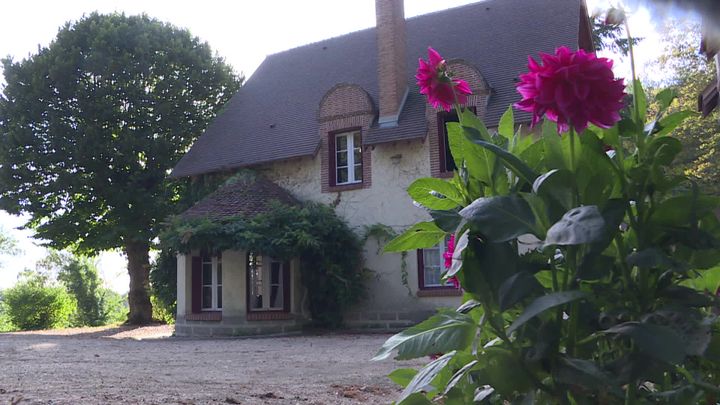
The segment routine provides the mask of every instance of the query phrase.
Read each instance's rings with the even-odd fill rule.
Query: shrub
[[[48,284],[47,278],[36,273],[28,274],[13,287],[4,291],[3,299],[7,315],[14,326],[21,330],[32,330],[68,327],[71,323],[71,319],[77,308],[75,300],[62,286]]]
[[[153,308],[153,319],[155,319],[170,324],[174,324],[175,320],[177,292],[177,272],[176,255],[166,251],[161,251],[152,266],[150,271],[151,301]]]

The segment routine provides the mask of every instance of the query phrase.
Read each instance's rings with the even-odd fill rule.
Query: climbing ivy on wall
[[[160,236],[162,249],[167,252],[188,253],[194,249],[203,249],[208,251],[239,250],[251,251],[284,260],[299,258],[302,284],[308,290],[309,308],[314,325],[326,327],[339,327],[342,323],[344,311],[361,299],[365,292],[366,273],[363,269],[362,241],[330,207],[315,203],[306,203],[299,206],[289,206],[271,201],[269,211],[250,218],[239,216],[221,220],[175,218]]]
[[[386,243],[398,236],[398,233],[391,227],[385,224],[375,223],[377,224],[367,225],[364,228],[364,234],[362,240],[362,244],[364,245],[366,241],[372,238],[376,239],[378,242],[378,254],[380,254],[383,247]],[[401,256],[400,275],[402,284],[405,286],[408,291],[408,295],[413,296],[412,290],[409,285],[408,277],[409,275],[407,268],[407,260],[408,252],[405,251],[400,252]]]

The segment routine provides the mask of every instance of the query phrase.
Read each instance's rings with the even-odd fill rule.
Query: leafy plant
[[[77,306],[76,302],[72,297],[62,286],[49,284],[47,278],[37,273],[25,272],[16,285],[3,291],[2,295],[4,310],[11,323],[20,330],[30,330],[67,327],[71,325],[72,317],[76,310]]]
[[[375,359],[384,359],[396,350],[398,359],[417,358],[440,352],[447,353],[418,370],[398,369],[390,377],[405,388],[397,404],[534,403],[586,404],[597,403],[713,403],[720,388],[716,309],[717,266],[720,261],[720,222],[715,214],[720,199],[704,194],[691,179],[671,173],[682,144],[670,134],[691,112],[668,110],[676,94],[670,90],[659,93],[660,107],[648,114],[646,96],[639,81],[630,82],[632,100],[611,123],[574,130],[578,123],[556,114],[546,121],[531,135],[515,127],[512,107],[503,115],[496,134],[491,134],[480,120],[467,109],[458,112],[460,123],[448,125],[450,150],[459,169],[451,181],[416,181],[407,192],[432,213],[433,221],[417,224],[388,244],[385,250],[394,252],[432,246],[451,232],[458,241],[447,276],[457,275],[465,292],[463,305],[455,311],[445,311],[387,340]],[[529,249],[518,241],[519,236],[537,240],[536,248]]]

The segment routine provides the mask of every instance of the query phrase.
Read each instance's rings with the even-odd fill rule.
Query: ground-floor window
[[[418,260],[418,271],[419,289],[455,288],[451,282],[443,282],[442,277],[446,270],[444,266],[444,255],[447,249],[448,239],[431,248],[421,249],[417,250]]]
[[[289,311],[290,289],[289,275],[290,267],[288,262],[262,256],[251,251],[248,255],[247,267],[248,281],[247,285],[248,289],[248,311]]]
[[[222,310],[222,262],[221,255],[219,254],[216,256],[203,255],[201,258],[202,274],[202,288],[201,292],[202,310],[207,311]]]

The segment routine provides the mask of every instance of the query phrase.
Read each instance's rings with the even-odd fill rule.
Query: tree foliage
[[[601,16],[596,16],[592,18],[592,33],[593,43],[596,51],[608,50],[626,57],[629,53],[631,44],[635,47],[643,38],[633,38],[629,39],[624,36],[623,26],[619,24],[614,24],[606,23],[605,19]]]
[[[76,302],[70,294],[61,286],[50,282],[48,278],[40,273],[24,271],[16,285],[2,292],[3,309],[13,326],[21,330],[31,330],[66,327],[72,325],[72,317],[76,310]]]
[[[702,91],[716,76],[715,62],[706,58],[699,53],[700,35],[701,29],[699,24],[676,21],[665,26],[663,36],[666,46],[664,51],[658,59],[658,67],[664,74],[664,79],[659,85],[671,86],[677,90],[677,102],[670,107],[670,111],[693,110],[697,109],[697,97]],[[716,110],[707,117],[695,115],[688,118],[675,130],[675,136],[682,141],[685,147],[678,159],[677,172],[691,177],[705,190],[714,194],[720,194],[720,167],[718,163],[720,159],[720,111]]]
[[[31,218],[27,225],[35,229],[37,236],[56,248],[70,247],[81,252],[93,253],[111,248],[124,248],[128,256],[131,282],[130,299],[131,321],[144,322],[150,318],[150,303],[147,295],[148,249],[164,218],[173,212],[179,186],[166,180],[168,173],[223,105],[238,88],[241,82],[222,59],[213,55],[208,45],[184,30],[145,16],[105,15],[94,13],[61,28],[53,43],[23,61],[3,60],[6,85],[0,100],[0,207],[13,214],[28,213]]]
[[[38,263],[38,267],[46,274],[56,274],[58,282],[73,296],[77,304],[77,308],[73,318],[73,326],[99,326],[124,320],[126,311],[123,300],[118,294],[107,288],[103,287],[94,259],[89,257],[72,255],[64,252],[56,251],[51,251],[47,257]]]

